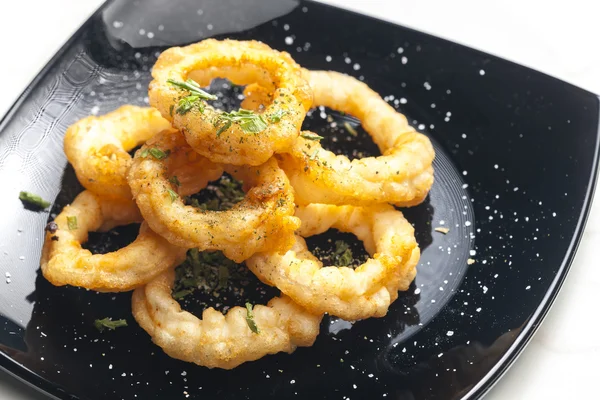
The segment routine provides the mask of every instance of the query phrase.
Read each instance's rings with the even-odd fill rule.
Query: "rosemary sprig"
[[[240,108],[238,111],[224,112],[220,114],[216,122],[215,126],[218,126],[217,137],[218,137],[225,131],[231,127],[234,123],[239,125],[244,132],[249,133],[257,133],[261,132],[267,128],[268,124],[263,117],[263,116],[252,111],[243,109]]]
[[[190,79],[184,82],[168,79],[167,82],[172,85],[189,92],[189,94],[179,100],[176,110],[177,113],[181,115],[185,114],[195,107],[197,107],[202,113],[204,110],[204,105],[201,101],[212,100],[216,100],[217,96],[211,94],[203,90],[198,83]]]

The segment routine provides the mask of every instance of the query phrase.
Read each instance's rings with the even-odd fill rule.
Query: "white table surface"
[[[334,4],[402,24],[482,50],[539,70],[600,94],[600,49],[595,1],[573,0],[558,3],[552,0],[507,0],[500,2],[473,0],[322,0]],[[600,244],[600,203],[597,199],[592,210],[582,242],[568,278],[552,309],[529,345],[512,367],[488,394],[486,400],[524,400],[576,398],[586,399],[599,398],[596,379],[600,378],[600,334],[599,301],[600,273],[594,247]],[[3,2],[0,6],[0,35],[2,90],[0,94],[0,115],[4,114],[16,98],[51,57],[90,14],[101,4],[102,0],[31,0]],[[43,399],[47,398],[0,371],[0,399]]]

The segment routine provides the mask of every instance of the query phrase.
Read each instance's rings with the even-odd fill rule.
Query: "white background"
[[[323,2],[338,5],[428,32],[526,65],[600,94],[600,50],[597,6],[593,0],[571,0],[567,2],[550,0],[507,0],[500,2],[473,0],[328,0]],[[576,398],[589,399],[598,398],[597,381],[600,376],[600,318],[598,290],[600,286],[600,270],[594,247],[600,245],[600,205],[597,201],[589,220],[585,235],[569,277],[553,308],[535,337],[514,365],[486,397],[487,400],[524,400]],[[101,0],[31,0],[3,2],[0,6],[0,36],[2,89],[0,93],[0,115],[4,114],[16,98],[51,57],[89,15],[101,4]],[[42,399],[46,398],[0,371],[0,399]]]

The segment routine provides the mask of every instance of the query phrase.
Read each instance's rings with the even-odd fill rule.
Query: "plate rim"
[[[554,303],[568,275],[583,237],[591,209],[598,180],[600,157],[600,105],[598,103],[596,112],[598,123],[596,131],[592,168],[586,192],[575,230],[561,264],[544,296],[538,306],[506,352],[493,366],[460,400],[475,400],[483,398],[503,376],[523,352],[543,322]],[[596,96],[596,101],[600,103],[600,96],[588,91],[587,92]],[[577,87],[552,76],[543,74],[572,86]]]
[[[594,96],[597,102],[596,116],[598,121],[595,137],[593,160],[586,192],[575,229],[561,264],[544,296],[535,310],[505,353],[490,369],[460,400],[479,400],[493,388],[523,352],[543,322],[554,303],[567,277],[584,234],[592,205],[599,172],[600,154],[600,96],[588,90],[548,74],[472,47],[410,27],[351,10],[313,0],[299,0],[298,5],[305,3],[326,7],[404,29],[474,51],[482,55],[532,71]],[[115,0],[107,0],[96,9],[90,15],[64,43],[27,85],[0,120],[0,134],[30,93],[46,76],[64,54],[99,14],[103,10]],[[67,394],[58,384],[51,382],[15,360],[0,350],[0,370],[15,378],[19,381],[54,400],[66,399],[62,395]]]

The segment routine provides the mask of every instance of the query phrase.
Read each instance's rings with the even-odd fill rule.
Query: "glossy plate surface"
[[[480,397],[500,376],[534,332],[561,286],[582,232],[594,185],[598,152],[598,98],[592,94],[545,75],[462,46],[398,26],[320,4],[288,0],[164,1],[118,1],[105,4],[72,38],[30,86],[0,125],[0,180],[3,184],[0,241],[0,272],[7,278],[0,283],[0,366],[57,398],[105,399],[244,398],[327,398],[459,399]],[[17,196],[23,189],[55,200],[54,213],[81,190],[62,152],[62,137],[67,126],[90,113],[106,113],[125,103],[145,104],[150,68],[163,48],[212,37],[262,40],[273,47],[289,51],[300,64],[311,69],[332,69],[360,77],[408,117],[411,124],[431,137],[436,145],[436,182],[427,202],[404,213],[415,226],[423,254],[415,284],[397,300],[385,318],[351,323],[326,317],[315,346],[245,364],[232,371],[210,370],[168,358],[135,323],[130,312],[130,294],[100,294],[74,288],[55,288],[39,275],[39,257],[44,226],[51,216],[24,209]],[[324,146],[338,152],[373,151],[373,144],[362,134],[353,139],[342,127],[345,121],[359,128],[354,120],[326,110],[314,110],[304,125],[328,137]],[[93,327],[93,320],[106,317],[128,319],[129,327],[102,334]],[[234,88],[220,86],[225,105],[231,107],[236,95]],[[92,237],[96,246],[113,236]],[[125,239],[136,232],[131,228],[121,231]],[[445,235],[433,229],[444,226],[450,229]]]

